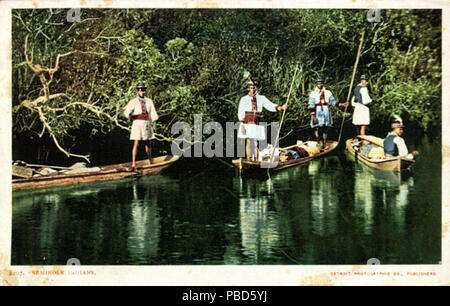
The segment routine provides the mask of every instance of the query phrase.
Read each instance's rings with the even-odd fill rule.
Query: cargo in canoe
[[[235,167],[239,169],[240,173],[260,173],[269,171],[270,172],[275,172],[287,168],[303,164],[315,159],[319,158],[333,151],[337,146],[339,142],[333,141],[328,141],[326,150],[318,150],[314,153],[302,158],[289,160],[285,161],[279,161],[276,166],[270,168],[265,165],[264,166],[264,162],[248,160],[241,158],[233,160],[232,162]],[[290,146],[283,148],[279,148],[280,152],[304,145],[312,147],[316,147],[317,142],[313,141],[309,141],[295,145]]]
[[[361,154],[361,147],[368,144],[374,144],[379,147],[383,148],[383,139],[374,136],[366,135],[364,136],[358,136],[356,140],[354,139],[350,139],[346,140],[346,149],[351,155],[356,156],[358,160],[362,161],[366,165],[375,169],[389,171],[401,171],[406,170],[416,161],[399,156],[389,158],[377,156],[377,157],[370,158]]]
[[[147,159],[135,162],[137,166],[135,170],[130,171],[131,162],[119,164],[103,166],[92,168],[88,168],[77,171],[56,171],[50,175],[35,176],[28,178],[12,179],[12,190],[28,189],[35,188],[54,186],[58,185],[75,184],[114,179],[141,175],[158,174],[180,158],[178,156],[166,155],[153,158],[154,163],[150,165]]]

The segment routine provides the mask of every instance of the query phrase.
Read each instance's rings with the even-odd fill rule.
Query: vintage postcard
[[[1,63],[1,155],[0,284],[7,286],[42,285],[221,285],[226,286],[301,285],[450,285],[450,280],[448,164],[449,33],[450,7],[447,1],[333,1],[255,0],[245,1],[87,1],[5,1],[0,2],[2,26]],[[254,292],[247,299],[264,300],[264,292]]]

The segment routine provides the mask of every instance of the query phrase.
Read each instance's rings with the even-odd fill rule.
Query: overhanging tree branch
[[[47,103],[50,101],[62,97],[67,97],[66,93],[61,93],[51,94],[49,86],[53,80],[54,74],[60,69],[60,62],[62,58],[75,54],[82,54],[107,55],[107,54],[95,52],[87,51],[74,50],[61,54],[57,55],[54,67],[50,68],[36,64],[28,57],[28,34],[25,38],[24,49],[25,60],[30,69],[37,75],[38,75],[44,92],[44,96],[40,96],[32,101],[28,100],[25,100],[18,105],[15,109],[17,112],[22,106],[34,112],[38,113],[39,119],[44,127],[39,135],[41,138],[46,131],[50,135],[57,148],[68,157],[75,157],[82,158],[89,162],[89,155],[74,154],[69,152],[61,146],[53,129],[49,123],[47,115],[49,111],[54,113],[60,111],[65,111],[67,108],[72,107],[80,106],[94,113],[99,117],[104,116],[114,123],[119,127],[123,129],[129,130],[128,128],[120,124],[117,118],[113,117],[104,111],[103,109],[86,102],[72,102],[62,107],[52,107]],[[46,112],[43,111],[43,106],[46,106]]]

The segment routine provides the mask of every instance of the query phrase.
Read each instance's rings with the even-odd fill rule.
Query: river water
[[[241,177],[235,169],[216,159],[183,158],[161,174],[102,182],[13,192],[12,241],[12,265],[64,265],[69,258],[78,258],[82,265],[228,265],[255,264],[270,265],[365,264],[373,257],[382,264],[438,264],[441,260],[441,146],[439,141],[429,141],[425,136],[414,146],[422,153],[410,171],[401,175],[370,169],[345,153],[343,141],[332,155],[261,178]]]

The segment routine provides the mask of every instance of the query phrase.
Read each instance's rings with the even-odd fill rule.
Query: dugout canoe
[[[374,144],[378,146],[383,147],[382,139],[374,136],[367,135],[365,136],[357,136],[357,142],[353,139],[346,140],[346,148],[349,153],[368,166],[375,169],[387,171],[393,171],[398,172],[406,170],[413,165],[415,161],[407,158],[398,156],[390,158],[378,159],[372,159],[362,155],[358,154],[361,146],[369,144]]]
[[[131,162],[98,167],[99,171],[92,171],[77,173],[68,173],[60,172],[50,175],[27,178],[13,179],[12,182],[12,190],[16,190],[38,188],[61,185],[86,183],[89,182],[109,180],[141,175],[158,174],[179,159],[179,156],[167,155],[153,158],[154,164],[150,165],[148,159],[137,161],[135,170],[130,172]]]
[[[232,161],[233,165],[238,169],[240,173],[255,174],[266,172],[266,174],[269,169],[269,172],[275,172],[284,169],[300,165],[321,157],[328,154],[334,150],[338,146],[338,142],[334,141],[330,141],[327,143],[328,147],[326,150],[321,150],[316,154],[294,160],[290,160],[282,162],[278,162],[275,167],[269,168],[262,163],[258,161],[250,161],[242,158],[236,159]],[[282,148],[280,148],[280,152],[286,150],[305,144],[310,145],[316,145],[316,141],[310,141]]]

